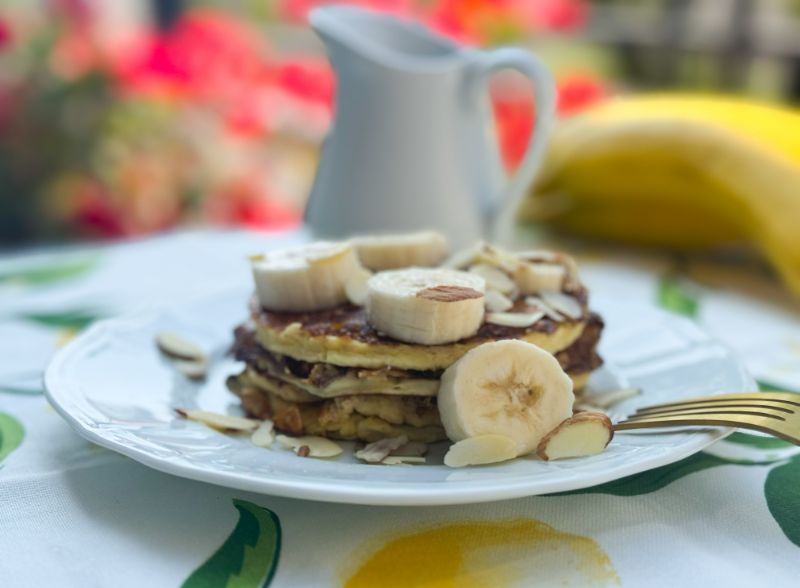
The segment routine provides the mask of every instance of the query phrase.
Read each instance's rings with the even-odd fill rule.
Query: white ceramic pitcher
[[[346,6],[329,6],[313,10],[309,21],[326,45],[338,82],[333,128],[326,139],[306,213],[306,222],[316,236],[337,238],[360,233],[390,232],[435,228],[447,235],[454,247],[486,235],[499,209],[513,204],[531,182],[539,165],[554,117],[555,91],[550,73],[533,54],[515,47],[484,51],[459,45],[419,25],[383,14]],[[533,80],[537,125],[521,163],[511,179],[506,178],[499,153],[488,92],[488,78],[503,67],[517,70]]]

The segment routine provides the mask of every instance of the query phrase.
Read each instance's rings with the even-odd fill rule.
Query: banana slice
[[[410,268],[408,269],[384,271],[374,275],[368,282],[368,294],[366,304],[367,320],[373,327],[395,339],[406,342],[433,345],[453,342],[475,334],[483,323],[485,280],[473,274],[447,269]]]
[[[544,436],[572,415],[574,397],[571,380],[562,369],[554,356],[533,344],[518,340],[504,340],[484,344],[472,349],[445,371],[441,379],[437,402],[441,418],[448,437],[455,442],[482,435],[499,434],[512,438],[516,443],[516,456],[532,452]]]
[[[258,298],[264,308],[276,311],[296,312],[317,310],[334,307],[347,301],[345,285],[364,269],[359,264],[354,248],[349,244],[322,241],[302,246],[294,247],[269,252],[252,260],[252,267]]]
[[[565,285],[568,273],[566,267],[560,264],[544,263],[536,263],[523,261],[517,267],[514,273],[514,278],[522,294],[534,294],[547,291],[560,292]]]
[[[423,267],[435,266],[443,260],[447,252],[447,244],[445,239],[441,234],[431,231],[426,231],[411,234],[357,237],[351,240],[355,248],[360,261],[366,268],[376,271],[416,266]]]

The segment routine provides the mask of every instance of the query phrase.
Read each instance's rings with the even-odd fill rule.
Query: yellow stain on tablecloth
[[[392,539],[370,555],[344,583],[345,588],[403,587],[448,588],[498,588],[519,585],[548,585],[603,586],[620,582],[607,554],[590,538],[560,531],[544,523],[530,519],[516,519],[502,522],[479,521],[455,523],[411,533]]]

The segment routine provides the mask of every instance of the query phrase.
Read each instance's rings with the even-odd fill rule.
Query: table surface
[[[49,406],[42,394],[41,373],[53,351],[84,326],[99,318],[186,301],[249,280],[245,255],[307,238],[303,232],[276,234],[196,231],[101,247],[38,251],[0,258],[0,579],[3,586],[266,586],[552,586],[709,586],[795,586],[800,569],[800,449],[769,437],[739,433],[686,460],[608,484],[568,494],[453,507],[364,507],[300,501],[241,492],[165,475],[81,439]],[[592,291],[630,300],[631,311],[653,303],[692,317],[711,333],[734,348],[763,387],[800,391],[800,314],[797,306],[767,277],[723,265],[659,257],[590,251],[579,255],[584,279]]]

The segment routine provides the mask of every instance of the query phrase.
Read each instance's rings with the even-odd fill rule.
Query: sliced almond
[[[172,358],[194,361],[206,361],[206,356],[202,349],[178,335],[172,332],[161,332],[156,337],[156,343],[159,349],[166,355]]]
[[[512,300],[497,290],[491,289],[487,289],[485,296],[485,306],[488,311],[493,312],[504,312],[512,308],[513,304]]]
[[[408,438],[404,435],[396,437],[383,439],[369,444],[360,450],[355,452],[355,457],[369,463],[379,463],[393,451],[403,446],[408,443]]]
[[[474,262],[487,264],[499,268],[510,275],[514,275],[521,261],[519,257],[515,254],[498,247],[484,243],[483,246],[475,257]]]
[[[380,463],[387,465],[403,465],[417,463],[421,464],[426,463],[426,459],[424,457],[416,456],[395,456],[391,455],[384,458]]]
[[[181,374],[190,379],[197,380],[201,380],[206,377],[208,369],[208,363],[205,361],[175,360],[173,363],[174,366]]]
[[[605,414],[585,411],[577,413],[563,422],[540,441],[536,451],[537,455],[544,460],[552,460],[595,455],[601,453],[613,438],[613,426],[610,420]]]
[[[637,388],[624,388],[589,395],[585,395],[581,398],[585,403],[600,408],[608,408],[640,394],[641,390]]]
[[[350,303],[356,306],[364,306],[368,295],[368,287],[367,283],[372,274],[369,270],[364,269],[360,269],[349,278],[345,284],[345,293]]]
[[[187,419],[204,424],[216,430],[224,432],[246,432],[253,431],[259,425],[259,421],[251,419],[207,411],[202,410],[186,409],[179,408],[174,410],[181,416]]]
[[[486,244],[481,241],[479,241],[464,249],[457,251],[441,265],[442,267],[454,269],[461,269],[466,268],[471,265],[483,249]]]
[[[265,420],[257,427],[251,438],[251,442],[256,446],[265,448],[271,446],[275,439],[274,424],[271,420]]]
[[[536,294],[542,292],[553,291],[557,292],[561,290],[564,284],[567,274],[567,270],[563,265],[546,263],[532,263],[523,261],[518,265],[514,274],[514,279],[523,294]]]
[[[574,319],[580,319],[583,315],[583,310],[578,300],[571,296],[558,292],[542,292],[540,295],[543,301],[549,306],[565,316]]]
[[[549,318],[560,323],[564,321],[564,316],[547,304],[540,298],[533,296],[529,296],[525,298],[525,303],[529,306],[533,307],[536,311],[542,312]]]
[[[307,453],[303,448],[307,446],[308,450],[307,456],[312,457],[325,458],[339,456],[343,450],[341,446],[330,440],[322,437],[314,436],[308,436],[292,437],[284,435],[277,435],[276,440],[283,446],[292,450],[296,453]]]
[[[425,455],[428,450],[428,444],[418,441],[409,441],[409,442],[394,450],[389,454],[395,456],[403,456],[420,457]]]
[[[468,271],[484,278],[486,282],[487,289],[492,289],[504,294],[508,294],[514,291],[516,287],[515,282],[511,279],[507,273],[497,267],[484,263],[478,263],[470,267]]]
[[[489,434],[467,438],[452,445],[443,459],[446,466],[457,468],[472,465],[477,465],[501,462],[517,457],[517,443],[511,438],[504,435]]]
[[[490,312],[485,315],[485,322],[501,326],[520,328],[525,328],[531,326],[546,315],[542,312],[526,313]]]

